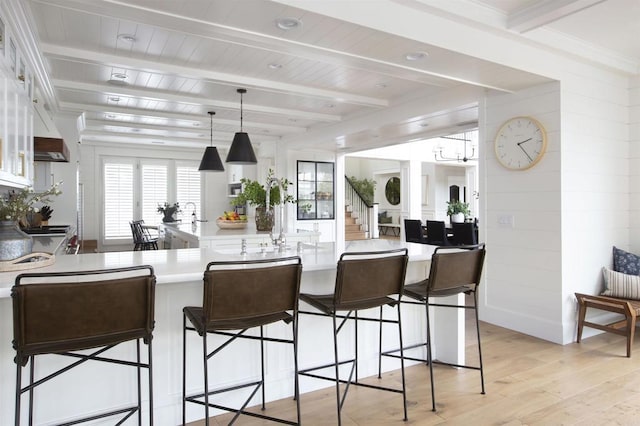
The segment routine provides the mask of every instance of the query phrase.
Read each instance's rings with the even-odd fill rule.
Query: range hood
[[[65,162],[69,162],[69,151],[63,139],[59,138],[43,137],[34,137],[34,161]]]

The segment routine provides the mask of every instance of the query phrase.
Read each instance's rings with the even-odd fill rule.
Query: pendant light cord
[[[210,141],[212,147],[213,145],[213,115],[215,115],[215,112],[213,111],[209,111],[208,113],[210,116]]]
[[[241,94],[241,128],[240,130],[242,133],[243,129],[243,92],[239,93]]]

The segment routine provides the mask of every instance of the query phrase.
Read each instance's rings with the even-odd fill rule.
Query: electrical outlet
[[[498,216],[498,223],[499,227],[504,228],[514,228],[514,215],[502,214]]]

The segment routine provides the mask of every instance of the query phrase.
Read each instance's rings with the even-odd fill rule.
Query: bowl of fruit
[[[216,220],[217,226],[221,229],[242,229],[246,228],[247,224],[247,219],[246,215],[240,215],[234,211],[225,211],[222,216],[219,216]]]

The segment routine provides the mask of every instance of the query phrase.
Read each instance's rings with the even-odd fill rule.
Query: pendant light
[[[243,109],[242,95],[246,93],[246,89],[237,89],[237,91],[240,95],[241,99],[240,120],[240,132],[236,132],[226,160],[227,163],[244,165],[257,164],[257,160],[247,133],[242,131]]]
[[[211,146],[206,147],[206,149],[204,153],[199,167],[199,171],[211,171],[220,172],[224,171],[224,167],[221,160],[216,147],[213,146],[213,116],[216,112],[210,111],[207,113],[210,115],[211,127]]]

